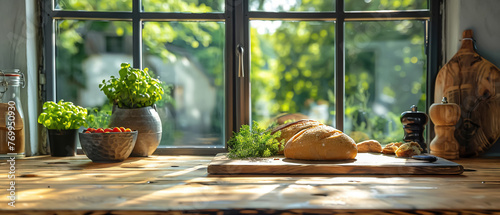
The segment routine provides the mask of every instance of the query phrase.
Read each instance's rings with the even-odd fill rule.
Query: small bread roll
[[[420,155],[423,150],[417,142],[409,142],[402,144],[395,152],[396,156],[399,157],[410,157],[414,155]]]
[[[299,121],[288,123],[277,127],[272,130],[271,134],[273,134],[278,131],[281,131],[281,134],[279,138],[276,139],[280,142],[282,141],[280,140],[284,140],[285,147],[287,143],[294,135],[305,129],[307,129],[311,127],[322,125],[322,124],[317,121],[313,120],[299,120]],[[277,153],[279,154],[283,154],[283,150]]]
[[[293,136],[287,143],[284,150],[284,154],[286,158],[305,160],[339,160],[354,159],[358,152],[355,141],[347,135],[340,131],[332,127],[324,125],[321,125],[305,129]]]
[[[376,140],[365,140],[367,141],[363,141],[357,144],[358,153],[362,153],[371,152],[381,153],[382,151],[382,147],[380,143]]]
[[[402,144],[402,142],[392,142],[394,143],[390,143],[385,146],[382,151],[383,154],[395,154],[395,152]]]

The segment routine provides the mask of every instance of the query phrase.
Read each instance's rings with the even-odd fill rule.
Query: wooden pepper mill
[[[435,125],[435,135],[434,139],[430,142],[430,153],[436,156],[448,159],[459,159],[459,144],[454,135],[455,129],[456,124],[460,118],[460,106],[454,103],[448,103],[447,98],[443,97],[441,104],[435,103],[430,106],[429,113],[430,117],[432,121]]]

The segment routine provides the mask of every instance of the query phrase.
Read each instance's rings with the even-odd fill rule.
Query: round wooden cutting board
[[[465,30],[463,33],[463,38],[461,47],[455,55],[443,67],[439,72],[436,79],[434,103],[439,103],[443,97],[447,97],[449,102],[458,104],[461,109],[461,115],[460,119],[456,125],[455,136],[460,146],[460,157],[471,157],[479,155],[489,149],[500,138],[500,69],[474,51],[473,34],[472,30]]]

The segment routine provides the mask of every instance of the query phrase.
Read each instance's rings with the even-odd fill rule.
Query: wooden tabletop
[[[0,160],[0,214],[31,214],[35,215],[62,214],[241,214],[292,214],[341,212],[347,214],[455,214],[455,212],[480,214],[500,214],[500,158],[477,158],[454,160],[465,168],[465,172],[460,175],[324,175],[208,175],[207,166],[214,156],[154,156],[147,158],[131,158],[119,163],[93,163],[82,154],[75,157],[57,158],[46,156],[32,157],[15,160],[15,208],[9,205],[10,172],[11,164],[8,160]]]

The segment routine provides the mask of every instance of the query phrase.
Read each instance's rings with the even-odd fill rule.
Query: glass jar
[[[23,157],[25,154],[25,140],[24,117],[22,107],[20,89],[25,87],[24,75],[17,69],[12,69],[8,70],[0,70],[0,157]]]

